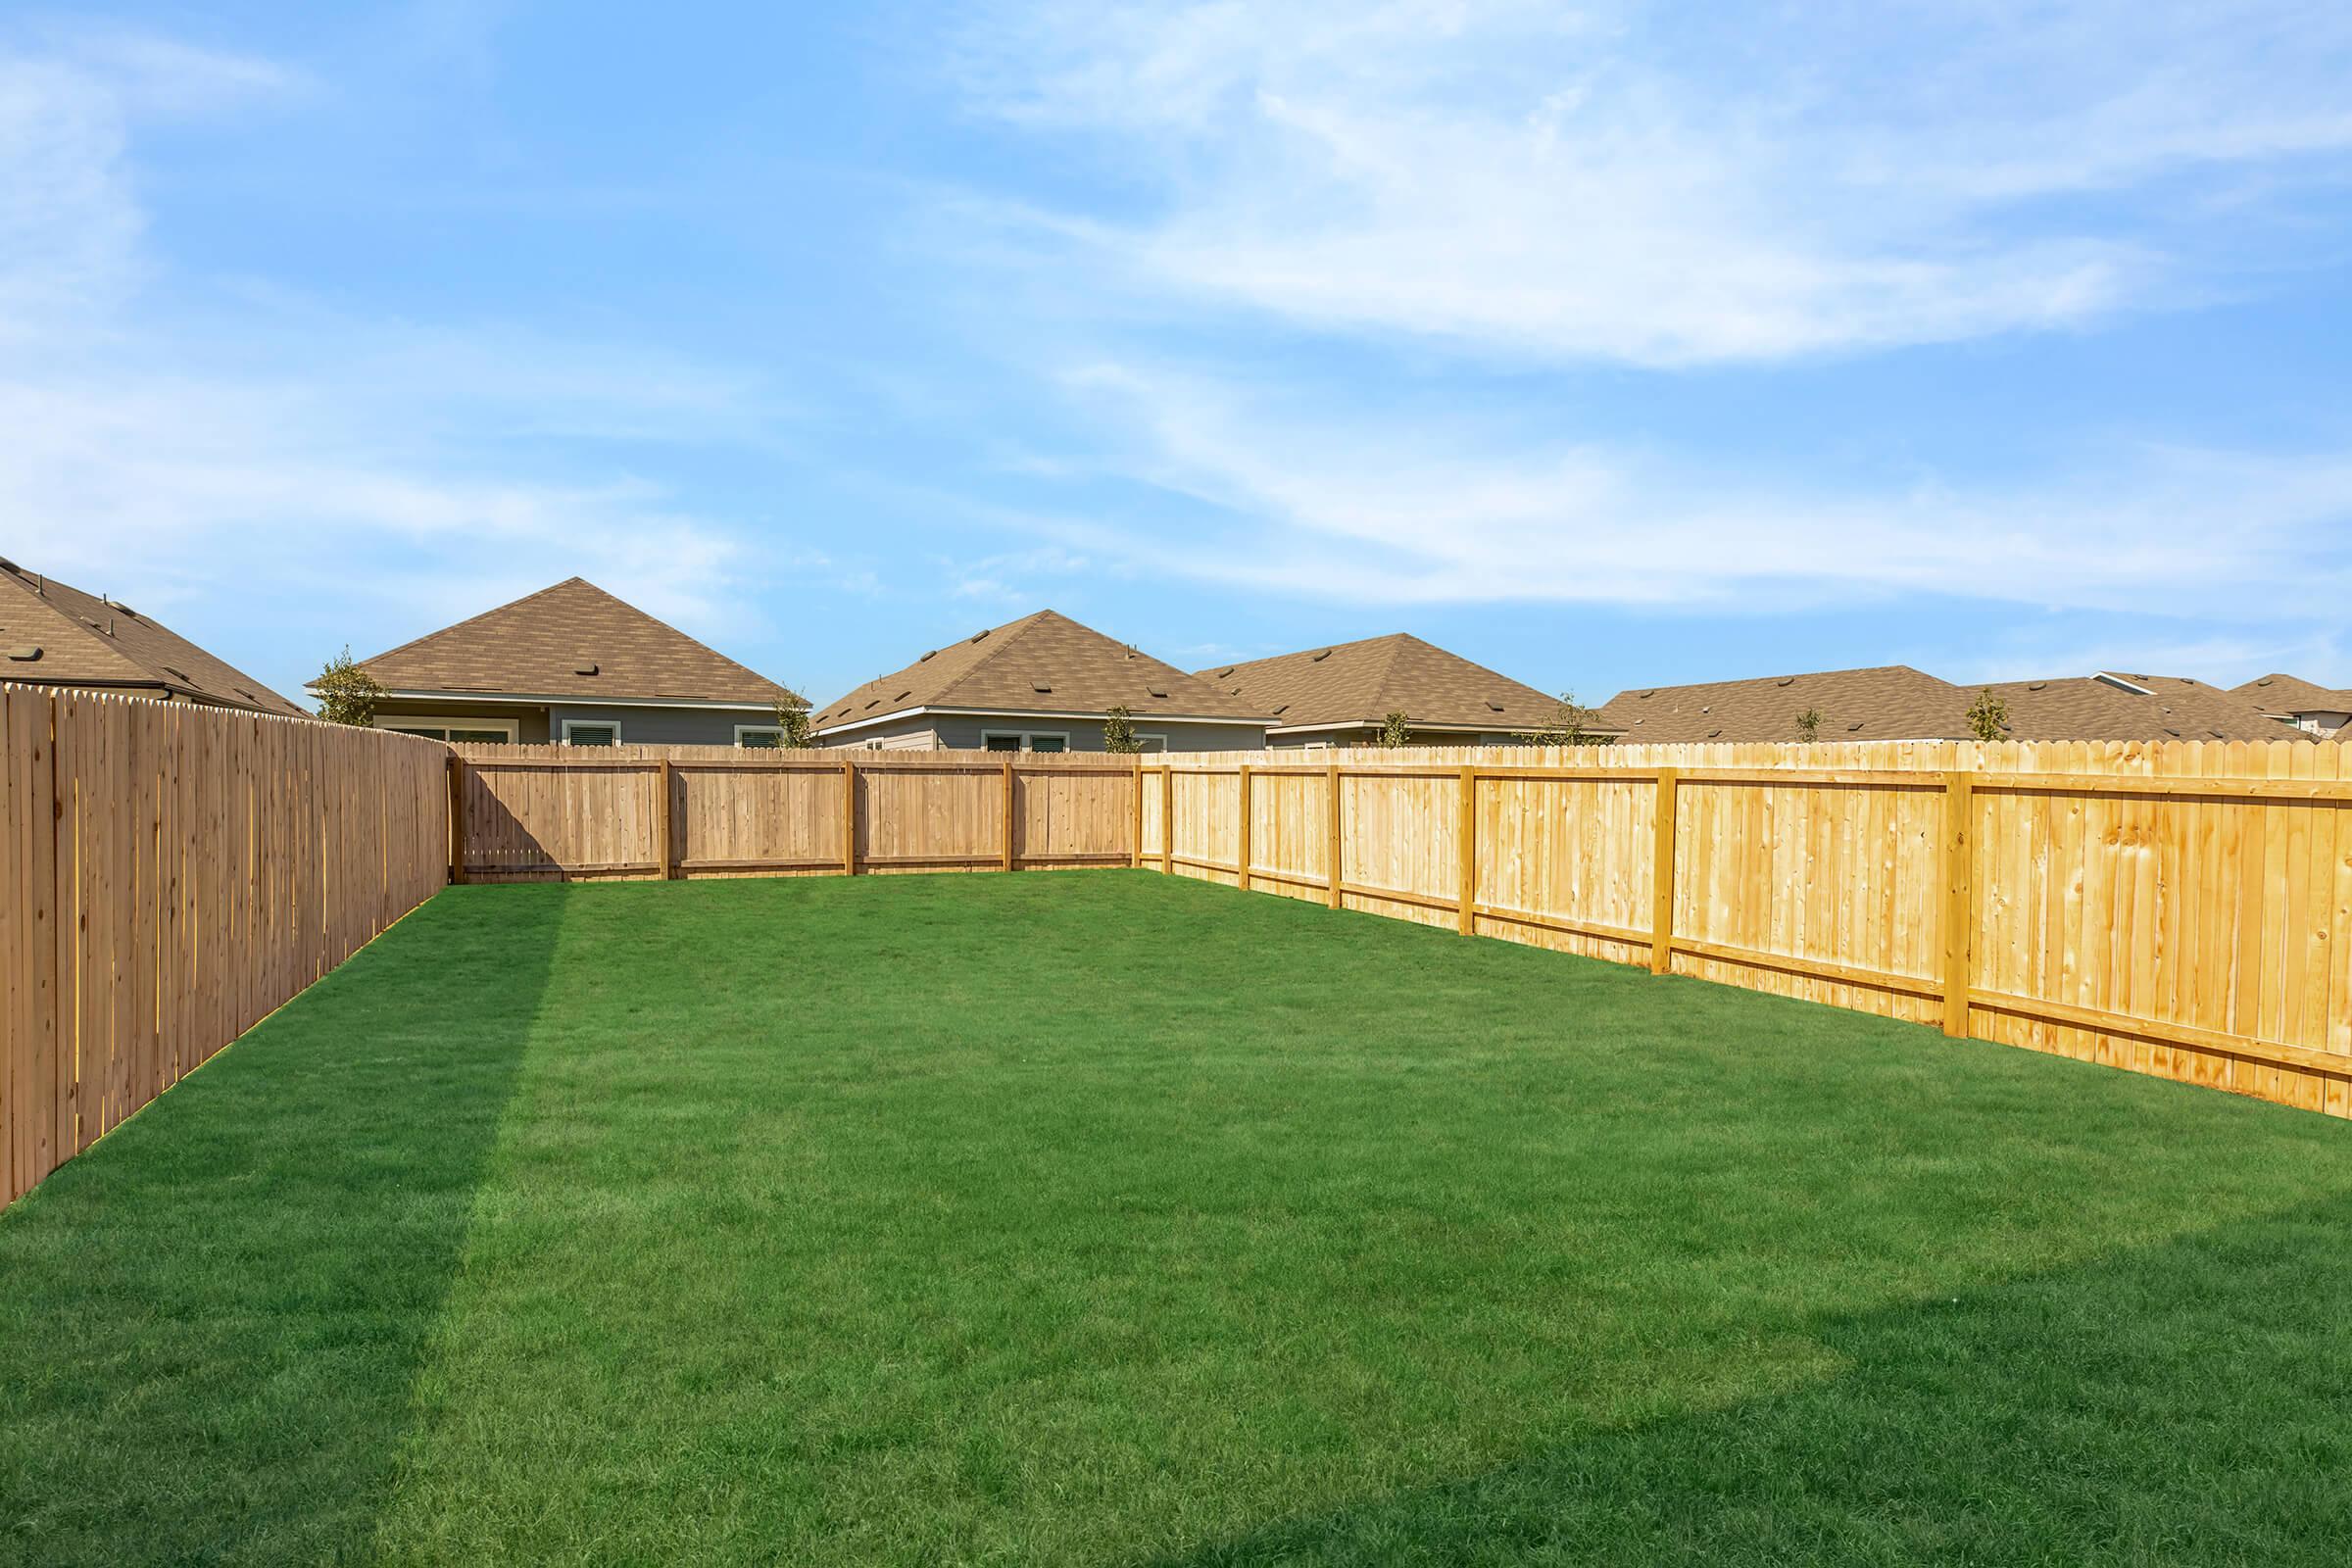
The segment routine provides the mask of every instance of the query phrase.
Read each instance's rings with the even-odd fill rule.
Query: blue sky
[[[822,701],[956,634],[1049,604],[1189,667],[1407,628],[1542,686],[1596,700],[1624,686],[1904,661],[1964,680],[2126,667],[2234,681],[2273,668],[2352,683],[2352,7],[2286,0],[1689,6],[1488,0],[1198,5],[273,5],[0,12],[0,553],[139,605],[289,692],[346,641],[363,656],[577,571]]]

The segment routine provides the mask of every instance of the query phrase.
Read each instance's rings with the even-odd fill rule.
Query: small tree
[[[1534,744],[1546,747],[1565,747],[1606,745],[1609,737],[1593,733],[1591,726],[1593,710],[1579,705],[1571,691],[1560,694],[1557,707],[1531,738]]]
[[[780,690],[774,704],[776,725],[778,733],[777,745],[781,749],[810,749],[816,745],[811,729],[808,706],[806,700],[787,690]]]
[[[1400,748],[1410,745],[1410,721],[1406,713],[1401,710],[1393,710],[1383,718],[1378,742],[1382,747]]]
[[[1134,729],[1131,710],[1125,705],[1114,705],[1106,710],[1103,726],[1104,752],[1119,755],[1133,755],[1142,752],[1142,745]]]
[[[318,696],[320,717],[333,724],[371,728],[378,706],[386,695],[385,688],[352,660],[348,644],[327,664],[312,684]]]
[[[2005,701],[1994,696],[1988,688],[1984,688],[1965,713],[1970,730],[1977,740],[1987,743],[1998,741],[2006,735],[2009,722],[2009,710]]]
[[[1824,720],[1824,716],[1817,708],[1809,707],[1796,715],[1795,722],[1800,741],[1811,743],[1818,740],[1820,727]]]

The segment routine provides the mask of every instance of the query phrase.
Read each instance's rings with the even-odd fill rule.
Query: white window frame
[[[431,715],[377,714],[373,722],[375,728],[438,729],[444,741],[451,730],[461,729],[503,732],[509,745],[516,743],[518,736],[518,722],[512,718],[446,717]]]
[[[1163,733],[1138,732],[1134,737],[1140,748],[1140,755],[1165,755],[1168,751],[1168,737]],[[1145,743],[1156,743],[1156,747]]]
[[[981,731],[982,750],[987,750],[990,739],[1017,738],[1019,742],[1018,752],[1025,754],[1033,752],[1035,739],[1059,739],[1063,754],[1069,751],[1070,732],[1062,731],[985,729]]]
[[[744,737],[748,733],[761,733],[775,736],[777,743],[776,749],[782,749],[782,726],[772,723],[751,723],[734,725],[734,744],[739,749],[747,749]]]
[[[568,747],[575,744],[571,737],[575,727],[611,729],[612,737],[611,744],[615,747],[624,744],[620,726],[616,720],[576,719],[566,718],[562,721],[562,744]]]

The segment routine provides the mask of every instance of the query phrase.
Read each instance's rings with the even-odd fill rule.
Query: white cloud
[[[1704,6],[1530,5],[1507,0],[1143,5],[1089,2],[997,8],[961,56],[962,81],[983,108],[1042,133],[1089,139],[1115,153],[1126,190],[1145,170],[1152,210],[1128,220],[1047,219],[1050,231],[1079,239],[1086,262],[1150,294],[1234,302],[1319,326],[1421,335],[1516,355],[1662,365],[1757,360],[2059,326],[2193,290],[2252,259],[2244,205],[2203,230],[2174,182],[2291,173],[2316,161],[2340,174],[2352,146],[2352,8],[2298,0],[1942,6],[1826,4],[1765,13]]]
[[[2307,627],[2336,615],[2352,592],[2352,455],[2272,456],[2146,447],[2124,450],[2077,477],[2034,484],[1835,492],[1767,479],[1699,480],[1670,455],[1600,446],[1523,444],[1476,426],[1329,415],[1135,368],[1095,367],[1071,378],[1085,402],[1127,432],[1102,467],[1223,510],[1232,519],[1224,536],[1170,542],[1080,524],[1061,528],[1066,541],[1193,578],[1356,603],[1542,602],[1659,606],[1750,613],[1930,596],[2051,609],[2251,620]]]
[[[576,571],[600,578],[653,612],[704,632],[759,618],[737,596],[755,592],[764,568],[794,564],[716,521],[683,513],[662,484],[629,471],[584,474],[564,442],[697,443],[765,441],[788,414],[758,375],[635,347],[550,339],[494,324],[362,321],[252,284],[229,297],[176,274],[148,235],[131,164],[137,128],[154,118],[224,113],[281,95],[304,78],[272,62],[211,52],[129,30],[83,28],[46,35],[38,50],[0,42],[0,507],[9,554],[26,564],[165,608],[187,597],[268,603],[281,619],[317,605],[398,602],[421,616],[466,614]]]

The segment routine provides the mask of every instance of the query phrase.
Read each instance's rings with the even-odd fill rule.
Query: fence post
[[[1653,905],[1651,924],[1651,967],[1653,974],[1665,974],[1671,971],[1677,825],[1678,772],[1674,767],[1662,767],[1657,776],[1655,806],[1655,847],[1653,862]]]
[[[842,840],[841,847],[845,874],[855,876],[858,870],[857,846],[857,769],[854,760],[846,760],[842,762],[843,792]]]
[[[1132,845],[1131,867],[1142,868],[1144,856],[1143,842],[1145,808],[1145,789],[1143,763],[1139,753],[1134,763],[1134,790],[1132,819]]]
[[[1164,761],[1160,768],[1162,832],[1161,868],[1163,874],[1172,874],[1174,867],[1173,835],[1173,767]]]
[[[1458,906],[1458,930],[1465,935],[1473,934],[1475,926],[1474,907],[1476,865],[1476,774],[1473,765],[1465,765],[1460,768],[1457,836],[1459,870]]]
[[[1944,783],[1942,865],[1945,896],[1942,915],[1944,1034],[1962,1039],[1969,1035],[1969,994],[1973,967],[1973,849],[1970,830],[1973,799],[1973,776],[1968,770],[1947,770]]]
[[[1328,836],[1327,857],[1328,883],[1327,902],[1329,907],[1337,909],[1343,906],[1343,844],[1341,791],[1342,786],[1340,765],[1335,761],[1327,766],[1328,797],[1327,802]]]
[[[1002,823],[1001,869],[1008,872],[1015,869],[1014,853],[1015,816],[1014,811],[1014,793],[1015,787],[1013,759],[1007,755],[1003,764],[1002,789]]]
[[[453,884],[461,885],[466,882],[465,859],[466,844],[465,762],[453,750],[448,757],[451,848],[449,880]]]
[[[1247,762],[1239,765],[1239,782],[1238,787],[1239,805],[1237,867],[1239,888],[1246,891],[1250,887],[1250,869],[1251,857],[1250,768]]]
[[[673,772],[672,762],[665,758],[659,762],[657,827],[659,838],[659,873],[662,880],[671,880],[673,872],[673,834],[672,811]]]

